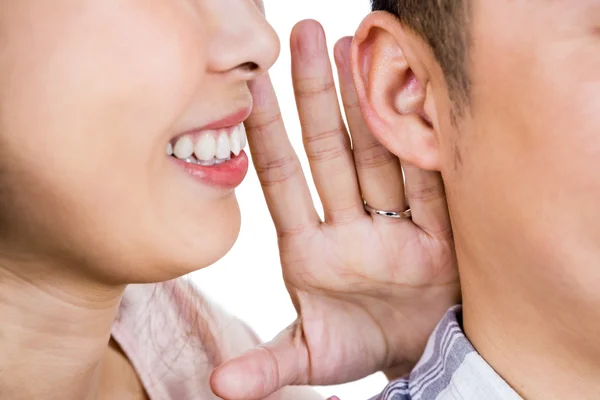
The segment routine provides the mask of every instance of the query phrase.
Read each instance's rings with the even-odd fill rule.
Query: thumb
[[[301,323],[296,321],[273,340],[219,366],[213,373],[210,381],[213,392],[219,397],[229,400],[261,400],[284,387],[290,385],[303,385],[308,383],[309,371],[309,356],[304,337]]]

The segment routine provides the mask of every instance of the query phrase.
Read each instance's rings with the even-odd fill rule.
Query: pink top
[[[112,332],[113,338],[117,341],[135,368],[151,400],[169,400],[208,399],[215,398],[210,390],[208,382],[212,369],[223,361],[240,353],[256,344],[258,340],[243,323],[219,309],[202,297],[193,285],[186,280],[181,279],[159,284],[131,285],[126,289]]]
[[[259,343],[258,337],[240,320],[228,314],[200,294],[193,284],[183,278],[165,283],[132,285],[126,289],[112,332],[113,339],[119,344],[137,372],[151,400],[200,400],[217,399],[209,388],[209,378],[213,368],[225,361],[244,352]],[[322,399],[314,391],[298,388],[290,388],[270,397],[269,400],[294,399]]]

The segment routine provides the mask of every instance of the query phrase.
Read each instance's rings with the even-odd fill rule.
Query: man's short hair
[[[431,48],[445,75],[452,100],[462,107],[469,97],[470,81],[468,71],[468,51],[470,39],[469,31],[470,13],[469,0],[372,0],[372,11],[387,11],[397,16],[400,21],[424,39]]]

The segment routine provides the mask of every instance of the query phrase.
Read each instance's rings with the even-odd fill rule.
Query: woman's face
[[[11,259],[27,254],[31,260],[67,265],[71,271],[120,283],[165,280],[208,265],[222,257],[232,247],[239,230],[239,211],[233,190],[241,182],[249,164],[246,155],[238,151],[244,143],[243,131],[238,126],[247,116],[253,103],[246,83],[268,69],[279,55],[279,41],[253,0],[20,0],[2,1],[0,17],[0,228],[2,255]]]

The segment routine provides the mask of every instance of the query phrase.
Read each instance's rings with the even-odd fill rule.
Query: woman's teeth
[[[231,150],[230,139],[226,133],[220,133],[217,139],[216,144],[216,153],[215,157],[218,159],[224,159],[230,156]]]
[[[182,159],[186,159],[192,156],[194,152],[194,144],[190,136],[184,136],[179,138],[175,144],[174,149],[174,154],[176,158]]]
[[[208,166],[222,163],[230,159],[232,154],[238,156],[247,143],[246,132],[243,123],[233,128],[210,131],[208,131],[193,135],[186,135],[178,138],[173,142],[168,143],[166,150],[168,156],[173,156],[184,161],[201,165]]]
[[[200,136],[196,144],[194,152],[197,159],[201,161],[208,161],[214,158],[216,153],[216,138],[212,135],[205,134]]]

